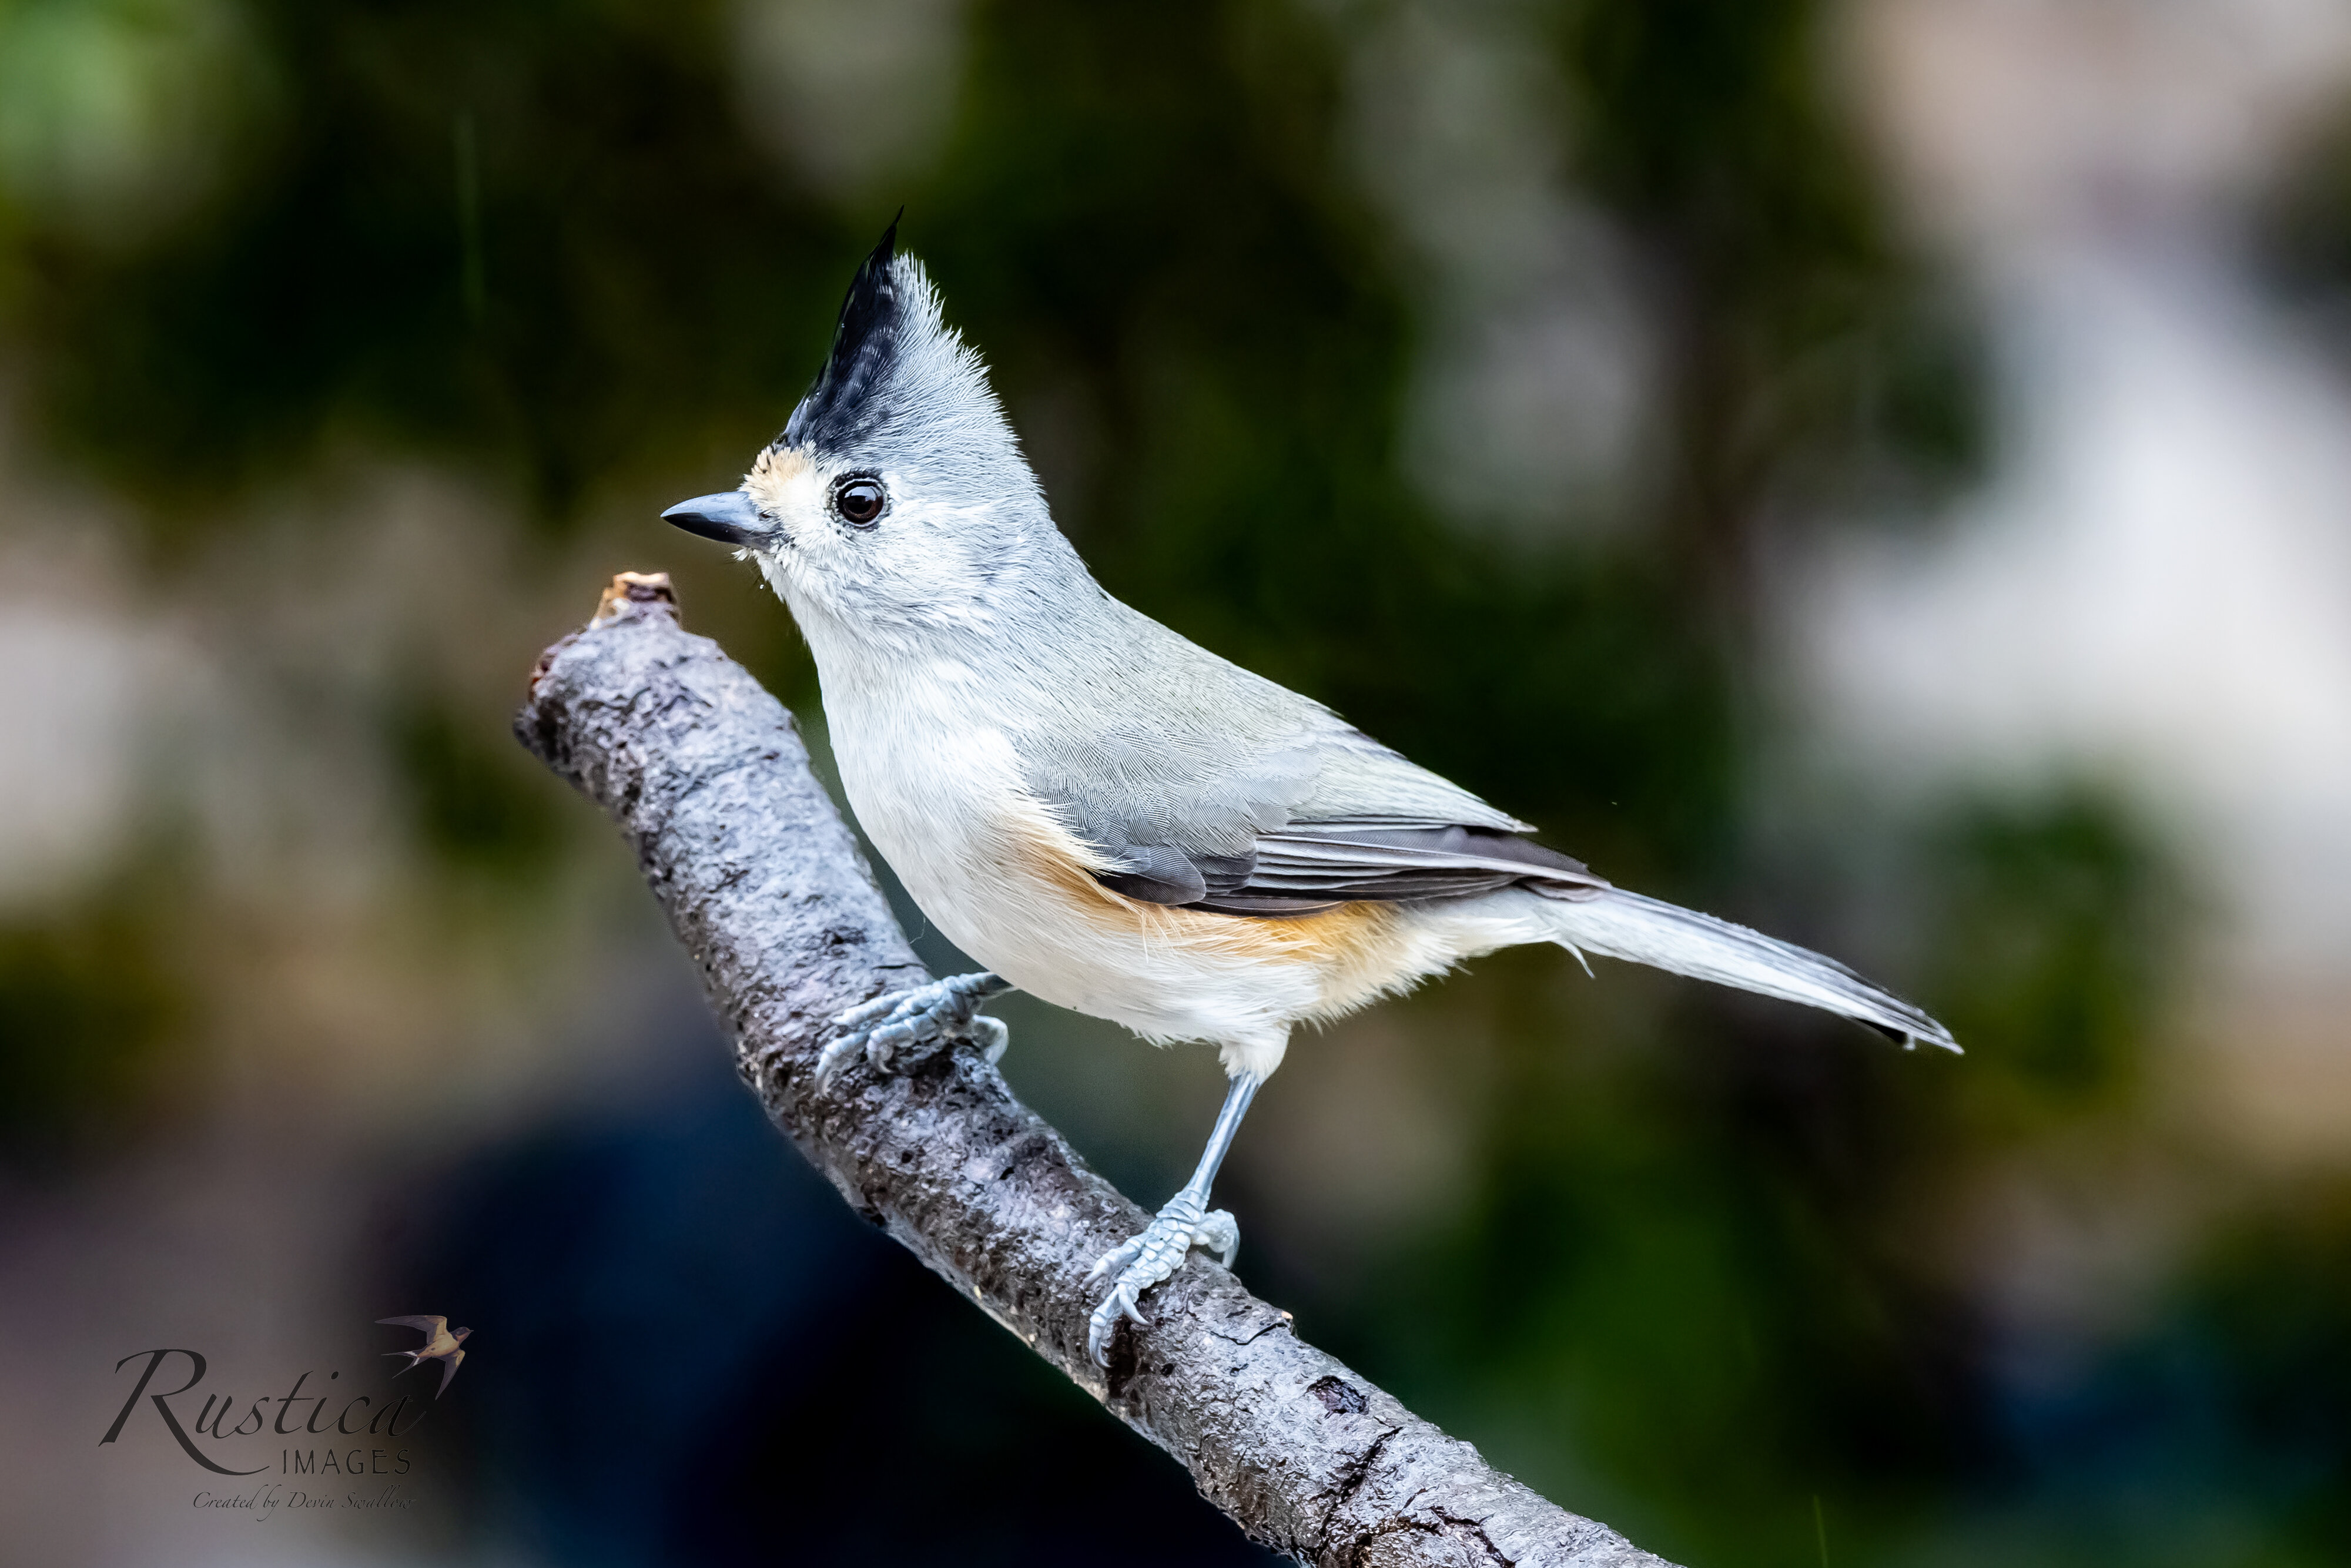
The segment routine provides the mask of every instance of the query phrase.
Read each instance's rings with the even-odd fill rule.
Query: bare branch
[[[812,1069],[831,1016],[874,995],[926,979],[832,803],[812,776],[791,716],[712,642],[682,631],[665,578],[622,575],[590,625],[544,654],[516,728],[525,745],[616,820],[737,1044],[740,1069],[777,1124],[852,1205],[1122,1419],[1186,1466],[1202,1492],[1256,1540],[1308,1563],[1353,1565],[1543,1563],[1591,1568],[1663,1564],[1612,1531],[1552,1505],[1293,1333],[1290,1320],[1201,1255],[1146,1299],[1151,1325],[1121,1333],[1106,1375],[1084,1354],[1092,1260],[1141,1228],[1149,1217],[1091,1171],[972,1050],[940,1052],[886,1078],[857,1062],[819,1093]]]

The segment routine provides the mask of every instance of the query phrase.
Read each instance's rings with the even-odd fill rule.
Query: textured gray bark
[[[813,777],[791,716],[712,642],[682,630],[664,579],[622,575],[589,626],[547,651],[515,727],[523,744],[614,818],[737,1045],[740,1069],[777,1124],[856,1208],[1129,1425],[1186,1465],[1201,1491],[1255,1539],[1309,1563],[1359,1565],[1537,1563],[1614,1568],[1663,1564],[1612,1531],[1552,1505],[1293,1333],[1290,1320],[1201,1254],[1144,1299],[1150,1326],[1122,1330],[1107,1373],[1085,1355],[1086,1321],[1102,1285],[1085,1277],[1093,1260],[1142,1228],[1149,1217],[1087,1167],[972,1049],[936,1052],[886,1077],[856,1061],[820,1093],[811,1071],[831,1017],[861,1000],[926,979],[832,802]]]

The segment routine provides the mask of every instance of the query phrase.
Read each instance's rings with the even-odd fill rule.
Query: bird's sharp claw
[[[888,1072],[901,1049],[932,1040],[969,1040],[980,1045],[991,1064],[1001,1057],[1008,1041],[1008,1030],[1000,1020],[977,1017],[973,1010],[980,1001],[1010,988],[997,977],[984,973],[958,977],[875,998],[834,1016],[831,1022],[837,1033],[820,1054],[816,1069],[817,1086],[826,1088],[848,1057],[861,1051],[876,1071]]]
[[[1228,1211],[1201,1212],[1200,1197],[1188,1190],[1178,1193],[1143,1231],[1104,1255],[1092,1267],[1088,1279],[1116,1272],[1113,1286],[1089,1319],[1088,1346],[1096,1363],[1106,1366],[1108,1345],[1121,1317],[1140,1325],[1149,1322],[1139,1307],[1139,1296],[1178,1271],[1193,1247],[1219,1251],[1228,1263],[1238,1251],[1238,1226]]]

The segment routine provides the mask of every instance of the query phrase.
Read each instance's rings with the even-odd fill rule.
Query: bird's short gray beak
[[[739,489],[701,497],[674,505],[662,513],[663,519],[690,533],[733,545],[753,545],[764,541],[770,530],[751,499]]]

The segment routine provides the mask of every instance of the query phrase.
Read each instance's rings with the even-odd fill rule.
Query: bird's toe
[[[817,1083],[825,1087],[852,1055],[862,1052],[877,1072],[891,1071],[900,1053],[910,1047],[946,1040],[968,1040],[979,1045],[991,1064],[1002,1056],[1009,1033],[1001,1021],[975,1015],[978,1002],[1008,988],[995,975],[982,973],[956,977],[870,999],[834,1017],[835,1037],[820,1051],[816,1066]]]
[[[1203,1212],[1202,1199],[1189,1189],[1176,1194],[1143,1231],[1100,1258],[1088,1276],[1115,1275],[1111,1290],[1089,1319],[1088,1349],[1097,1364],[1106,1365],[1110,1340],[1121,1317],[1141,1325],[1147,1322],[1139,1306],[1139,1296],[1175,1275],[1195,1246],[1217,1253],[1228,1265],[1238,1250],[1238,1225],[1228,1210]]]
[[[1230,1268],[1237,1258],[1239,1243],[1238,1221],[1228,1210],[1213,1210],[1203,1216],[1194,1233],[1192,1245],[1216,1254],[1221,1266]]]

